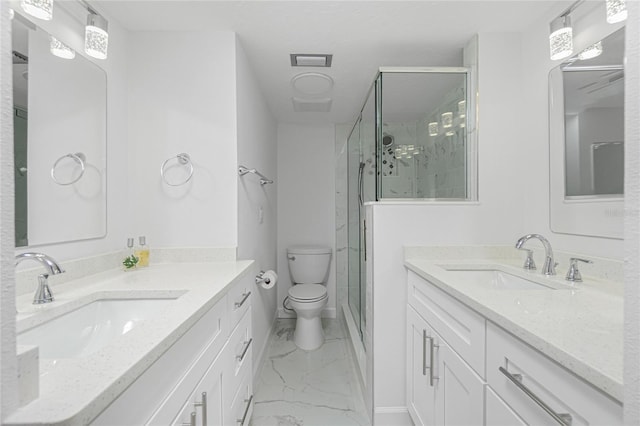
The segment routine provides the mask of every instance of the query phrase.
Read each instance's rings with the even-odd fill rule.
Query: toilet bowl
[[[325,285],[331,258],[331,249],[327,247],[309,246],[296,246],[288,248],[287,255],[291,277],[294,284],[288,291],[286,302],[291,309],[295,310],[297,316],[296,327],[294,334],[294,343],[300,348],[306,350],[313,350],[319,348],[324,343],[324,337],[321,320],[321,314],[328,301],[328,294]]]

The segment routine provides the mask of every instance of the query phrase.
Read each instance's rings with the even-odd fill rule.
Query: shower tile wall
[[[337,309],[340,310],[342,305],[347,302],[348,257],[347,259],[348,241],[348,232],[347,227],[348,213],[347,209],[348,205],[347,166],[347,136],[351,126],[343,125],[338,125],[336,129],[335,152],[336,175],[335,179],[336,191],[336,210],[335,214],[336,238],[336,274],[337,296]]]
[[[416,145],[418,140],[416,131],[417,127],[417,123],[383,123],[383,134],[392,135],[394,139],[393,146],[383,149],[381,172],[383,176],[383,197],[396,198],[413,198],[420,197],[417,190],[419,185],[416,185],[415,166],[420,164],[421,159],[396,159],[394,152],[395,148],[401,145]]]

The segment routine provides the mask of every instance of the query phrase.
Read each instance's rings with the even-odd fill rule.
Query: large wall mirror
[[[56,39],[17,13],[12,22],[12,52],[14,93],[15,232],[15,247],[31,246],[96,238],[106,235],[106,76],[104,71],[79,53],[71,51],[66,52],[71,58],[63,58],[52,54]]]
[[[593,45],[591,53],[582,52],[552,70],[549,77],[550,105],[550,218],[551,228],[554,232],[622,239],[623,235],[624,165],[624,27]]]

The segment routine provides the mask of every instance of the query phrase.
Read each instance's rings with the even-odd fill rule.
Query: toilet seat
[[[320,284],[296,284],[289,289],[288,293],[290,300],[295,302],[302,303],[310,303],[320,301],[328,297],[327,290],[325,286]]]

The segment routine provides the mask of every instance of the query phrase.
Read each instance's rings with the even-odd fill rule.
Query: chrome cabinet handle
[[[192,412],[190,415],[190,419],[189,423],[183,423],[180,425],[185,426],[196,426],[196,412]]]
[[[422,346],[423,352],[423,360],[422,358],[423,369],[422,373],[424,377],[425,376],[427,375],[427,369],[430,368],[426,366],[426,352],[427,338],[428,340],[427,334],[425,329],[423,329],[423,348]]]
[[[568,413],[557,413],[526,386],[522,382],[523,378],[521,374],[511,374],[504,368],[501,365],[498,370],[503,374],[547,413],[559,424],[565,426],[571,426],[572,422],[572,416]]]
[[[429,384],[432,388],[434,384],[434,380],[438,378],[434,376],[434,367],[433,369],[434,363],[434,348],[436,348],[440,346],[434,343],[434,338],[432,337],[428,337],[430,344],[429,353],[430,351],[430,357],[429,378]]]
[[[238,424],[243,425],[244,425],[245,421],[247,416],[252,402],[253,396],[252,394],[249,399],[245,400],[245,401],[247,404],[243,415],[241,419],[238,419],[236,420]]]
[[[292,255],[290,256],[288,256],[288,260],[295,261],[296,259],[296,257]]]
[[[237,309],[241,307],[244,304],[251,294],[251,291],[246,292],[248,293],[244,293],[242,298],[240,302],[235,302],[235,309]]]
[[[194,403],[194,407],[202,407],[202,426],[207,426],[207,394],[206,392],[202,392],[202,401],[200,402],[196,402]],[[195,425],[195,420],[194,423]]]
[[[236,359],[240,362],[242,362],[251,344],[253,339],[251,338],[247,341],[245,341],[244,347],[240,355],[236,355]]]

